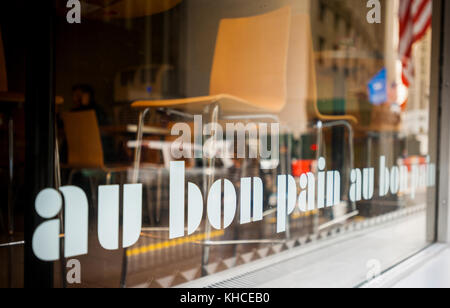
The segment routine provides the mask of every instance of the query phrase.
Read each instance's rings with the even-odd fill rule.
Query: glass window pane
[[[380,0],[370,9],[365,1],[339,0],[224,0],[104,1],[86,0],[67,8],[66,1],[55,1],[55,80],[57,144],[58,157],[55,171],[62,181],[55,188],[64,200],[64,209],[53,221],[61,224],[65,252],[55,259],[54,284],[58,287],[134,287],[163,288],[200,283],[209,275],[216,284],[224,283],[219,273],[267,260],[278,260],[281,268],[263,284],[256,272],[248,286],[282,287],[284,277],[295,274],[294,286],[355,287],[422,250],[435,241],[436,149],[432,147],[430,86],[431,70],[431,0],[420,9],[406,7],[407,0]],[[7,192],[9,158],[6,149],[1,154],[2,208],[2,243],[23,240],[24,202],[21,198],[25,146],[23,107],[19,103],[12,113],[5,113],[0,120],[1,143],[8,148],[8,115],[14,118],[14,182],[17,188]],[[0,15],[0,102],[7,92],[25,93],[25,48],[19,34],[27,31],[13,16]],[[23,252],[0,247],[0,259],[13,260],[14,277],[19,277],[23,268],[19,257]],[[79,261],[81,280],[66,280],[74,260]],[[16,228],[14,238],[8,237],[8,218],[14,216]],[[16,205],[12,216],[5,204],[11,195]],[[35,254],[52,255],[37,241]],[[297,262],[283,260],[289,250]],[[9,282],[2,270],[0,287]],[[20,3],[10,11],[20,12]]]

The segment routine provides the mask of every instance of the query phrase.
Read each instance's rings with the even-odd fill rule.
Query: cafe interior
[[[342,185],[342,202],[337,208],[317,210],[309,214],[293,213],[287,234],[274,233],[276,180],[277,174],[292,174],[297,180],[304,172],[317,172],[317,158],[326,157],[328,168],[340,171],[344,183],[349,182],[351,168],[377,167],[381,152],[391,164],[423,158],[426,153],[426,122],[422,131],[410,132],[404,114],[427,109],[405,99],[396,74],[395,50],[383,23],[367,27],[365,5],[357,6],[350,0],[317,1],[301,0],[81,0],[81,23],[68,23],[66,1],[55,1],[54,65],[55,69],[55,181],[57,186],[76,185],[86,191],[92,213],[96,211],[99,185],[143,183],[143,226],[138,248],[105,253],[96,239],[96,216],[90,216],[89,255],[80,257],[83,268],[83,286],[128,286],[144,284],[149,287],[175,286],[226,268],[223,261],[213,269],[207,265],[277,243],[286,237],[311,235],[347,220],[362,220],[407,206],[414,201],[394,195],[390,199],[353,202],[348,199],[349,185]],[[170,132],[177,122],[193,126],[194,115],[202,115],[205,123],[280,123],[280,160],[274,169],[261,168],[266,162],[259,158],[234,158],[230,160],[203,158],[186,158],[186,177],[200,187],[207,187],[213,179],[226,178],[238,185],[239,178],[259,176],[264,182],[264,221],[249,225],[234,225],[226,230],[212,230],[205,220],[199,232],[204,235],[180,244],[171,242],[168,236],[169,218],[169,163],[174,160],[170,147],[177,137]],[[0,4],[0,194],[1,199],[0,226],[1,240],[20,243],[7,251],[0,251],[2,260],[0,286],[21,286],[23,282],[23,248],[24,228],[27,137],[25,133],[27,47],[24,42],[30,24],[22,23],[18,15],[27,6],[23,0],[13,4]],[[372,98],[367,86],[375,76],[380,76],[384,70],[390,83],[387,97],[381,102]],[[64,286],[65,272],[59,261],[54,263],[55,286]],[[428,35],[420,47],[423,58],[430,52]],[[429,84],[425,81],[412,90],[422,92]],[[239,257],[234,265],[252,261]],[[428,68],[425,64],[417,69],[425,75]]]

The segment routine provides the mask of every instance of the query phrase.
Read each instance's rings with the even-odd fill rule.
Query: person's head
[[[82,84],[78,84],[80,85],[75,85],[72,89],[74,108],[86,107],[94,104],[95,100],[94,96],[94,92],[91,86]]]

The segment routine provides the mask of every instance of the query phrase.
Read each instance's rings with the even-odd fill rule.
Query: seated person
[[[73,102],[74,106],[71,111],[81,111],[94,110],[96,113],[98,122],[100,126],[109,124],[107,116],[102,108],[96,103],[95,98],[95,94],[93,89],[91,86],[84,84],[79,84],[72,87]]]
[[[73,106],[70,112],[77,112],[94,110],[96,114],[99,127],[100,126],[109,125],[110,123],[108,116],[100,105],[95,102],[95,93],[92,87],[86,84],[79,84],[72,87],[72,92]],[[114,140],[112,136],[102,136],[102,140],[104,159],[106,163],[114,161],[115,157],[114,144]],[[63,163],[67,162],[67,145],[65,141],[64,133],[60,134],[60,158]],[[64,130],[62,120],[58,118],[58,124],[62,133]]]

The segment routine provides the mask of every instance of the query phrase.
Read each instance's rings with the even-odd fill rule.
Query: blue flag
[[[372,104],[377,105],[383,104],[384,103],[388,101],[387,86],[387,73],[386,68],[384,68],[379,72],[370,80],[368,84],[369,100]]]

